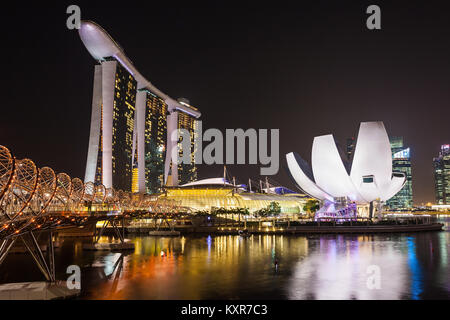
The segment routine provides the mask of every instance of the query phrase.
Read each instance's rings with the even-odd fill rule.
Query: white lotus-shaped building
[[[361,122],[352,161],[348,163],[342,159],[333,136],[329,135],[318,136],[314,138],[312,152],[311,167],[295,153],[286,154],[287,163],[291,176],[299,188],[309,195],[326,203],[335,203],[338,198],[344,198],[360,205],[365,205],[375,200],[383,202],[389,199],[402,189],[406,180],[404,173],[392,171],[392,156],[390,144],[383,122]]]

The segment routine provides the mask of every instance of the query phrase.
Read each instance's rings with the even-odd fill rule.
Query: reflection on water
[[[66,240],[57,252],[56,259],[59,279],[67,278],[65,269],[70,263],[82,266],[82,299],[415,299],[450,298],[450,274],[449,257],[450,231],[437,232],[396,235],[353,235],[281,236],[255,235],[249,238],[242,238],[238,236],[187,236],[174,238],[154,237],[136,237],[131,239],[135,244],[135,251],[127,254],[104,252],[90,252],[82,251],[80,240],[71,241]],[[0,282],[31,281],[25,279],[15,271],[17,265],[28,270],[27,277],[40,279],[40,275],[27,256],[15,255],[8,258],[0,269]],[[368,266],[379,266],[381,272],[380,289],[368,289],[367,282],[370,274]],[[445,225],[449,229],[449,218]]]

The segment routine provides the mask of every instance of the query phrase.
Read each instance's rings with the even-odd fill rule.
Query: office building
[[[446,144],[441,146],[439,156],[433,159],[434,171],[435,185],[435,189],[436,205],[450,205],[450,145]]]
[[[406,181],[403,187],[395,196],[388,200],[386,204],[390,210],[410,210],[413,206],[413,199],[412,178],[411,165],[410,148],[404,146],[403,141],[403,137],[390,137],[390,141],[392,154],[392,163],[394,171],[403,172],[406,176]]]

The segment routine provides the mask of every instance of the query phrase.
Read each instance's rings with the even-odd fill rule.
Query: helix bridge
[[[54,260],[54,232],[70,228],[81,228],[94,225],[93,242],[98,241],[106,227],[111,226],[119,240],[124,243],[124,231],[125,220],[133,218],[168,219],[179,218],[187,215],[178,203],[161,198],[156,195],[134,194],[111,188],[106,188],[102,184],[90,182],[84,183],[80,178],[71,178],[67,173],[57,173],[50,167],[38,168],[31,159],[16,159],[9,149],[0,145],[0,265],[3,261],[14,244],[19,238],[23,243],[48,281],[55,281]],[[44,256],[38,240],[41,234],[48,234],[48,262]],[[103,221],[102,228],[97,232],[96,224]]]

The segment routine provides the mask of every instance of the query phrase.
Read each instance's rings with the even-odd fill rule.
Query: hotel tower
[[[180,182],[185,183],[196,179],[196,165],[178,165],[176,157],[172,158],[172,152],[166,152],[179,144],[177,135],[172,133],[180,128],[187,129],[193,136],[196,120],[202,114],[185,99],[175,100],[159,90],[140,74],[121,48],[103,28],[93,22],[83,20],[79,33],[82,41],[91,55],[99,63],[95,66],[94,77],[91,124],[85,180],[103,184],[106,188],[143,193],[152,193],[159,192],[164,184],[176,185]]]

